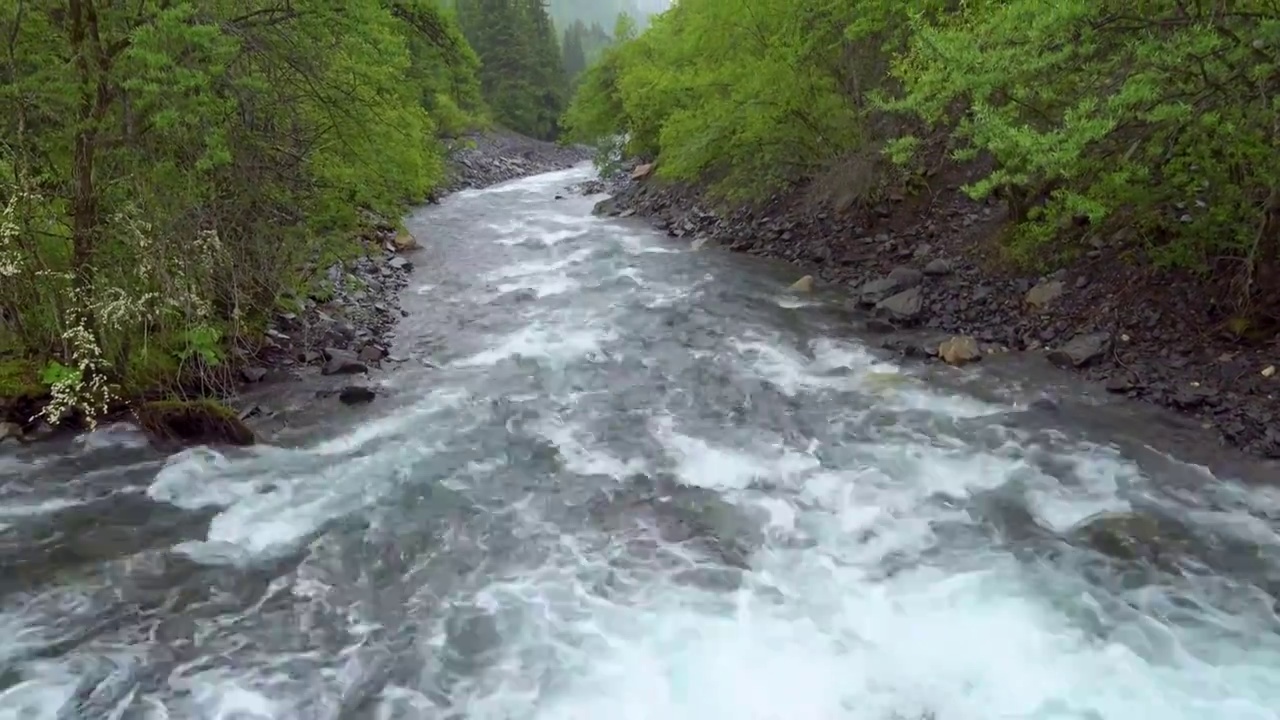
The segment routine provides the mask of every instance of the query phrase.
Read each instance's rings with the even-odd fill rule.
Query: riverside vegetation
[[[1029,348],[1086,334],[1095,343],[1075,366],[1106,356],[1109,389],[1200,412],[1238,443],[1280,455],[1280,412],[1273,380],[1280,316],[1280,9],[1270,0],[1110,2],[887,0],[684,0],[609,51],[584,76],[565,118],[571,137],[598,145],[603,165],[634,157],[654,177],[635,189],[631,212],[656,214],[676,234],[714,230],[732,247],[811,264],[822,277],[849,283],[897,282],[882,275],[893,264],[929,263],[924,279],[896,318],[975,336],[991,346]],[[994,292],[1012,275],[1007,300]],[[903,268],[898,277],[919,277],[920,269]]]
[[[569,86],[555,31],[540,0],[462,0],[459,7],[421,0],[142,2],[4,0],[0,7],[0,406],[5,431],[36,421],[83,423],[141,400],[160,401],[138,417],[168,409],[185,416],[203,407],[214,424],[235,420],[219,405],[174,406],[174,397],[217,395],[262,345],[272,318],[335,293],[331,267],[369,252],[372,225],[389,233],[406,205],[449,189],[447,159],[454,139],[496,124],[539,137],[553,137]]]

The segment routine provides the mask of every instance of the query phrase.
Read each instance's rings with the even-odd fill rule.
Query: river
[[[408,218],[422,241],[395,352],[411,359],[384,376],[377,401],[354,409],[323,399],[286,440],[225,453],[201,448],[161,457],[128,427],[105,428],[60,447],[5,449],[0,464],[0,718],[612,720],[1146,720],[1280,718],[1280,537],[1280,491],[1204,461],[1177,425],[1071,388],[1070,378],[993,358],[965,370],[900,363],[863,340],[835,294],[789,295],[794,270],[664,237],[638,222],[592,217],[592,198],[558,194],[590,173],[582,168],[459,193]],[[1161,539],[1107,545],[1080,525],[1102,512]],[[1036,401],[1052,389],[1059,406]]]

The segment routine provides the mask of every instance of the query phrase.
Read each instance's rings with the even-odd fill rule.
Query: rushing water
[[[298,442],[231,453],[197,449],[161,459],[126,428],[100,431],[57,454],[0,456],[0,718],[378,718],[734,720],[1258,719],[1280,717],[1280,642],[1274,595],[1280,587],[1280,494],[1183,463],[1126,435],[1125,421],[1102,424],[1106,409],[1053,413],[1031,405],[1046,380],[898,366],[857,339],[836,298],[797,299],[782,291],[792,277],[776,267],[666,239],[637,224],[591,217],[591,198],[554,196],[588,172],[576,169],[462,194],[409,219],[424,245],[397,351],[414,359],[388,375],[378,401],[356,410],[327,406]],[[1106,511],[1175,528],[1125,561],[1106,557],[1081,540],[1080,522]]]

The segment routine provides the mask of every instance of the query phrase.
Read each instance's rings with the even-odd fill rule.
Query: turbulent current
[[[126,427],[104,428],[58,450],[5,447],[0,464],[0,718],[120,719],[817,720],[1246,720],[1280,717],[1280,537],[1280,491],[1191,457],[1191,443],[1143,440],[1176,430],[1115,404],[1058,389],[1059,407],[1038,401],[1052,381],[989,360],[961,370],[900,363],[859,336],[839,297],[788,295],[794,271],[670,239],[632,221],[592,217],[592,198],[556,196],[591,173],[581,168],[457,194],[407,221],[423,241],[396,350],[411,359],[383,376],[377,401],[355,409],[328,400],[285,441],[225,453],[201,447],[163,458]]]

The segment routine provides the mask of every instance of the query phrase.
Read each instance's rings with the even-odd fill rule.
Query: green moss
[[[248,446],[256,443],[254,434],[232,409],[221,403],[210,399],[166,400],[143,403],[135,411],[140,426],[155,439],[168,443]]]
[[[42,394],[47,390],[40,381],[40,366],[30,359],[17,357],[0,357],[0,398],[15,398],[34,397]]]

